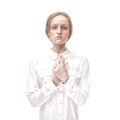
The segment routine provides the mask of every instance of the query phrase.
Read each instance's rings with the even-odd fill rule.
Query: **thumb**
[[[68,62],[65,63],[65,68],[68,69]]]

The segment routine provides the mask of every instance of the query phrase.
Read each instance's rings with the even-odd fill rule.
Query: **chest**
[[[65,60],[67,61],[65,62],[68,62],[68,72],[69,76],[75,76],[79,78],[80,78],[81,73],[82,69],[82,62],[81,64],[80,59],[76,58],[69,58]],[[38,72],[40,77],[44,79],[45,78],[53,76],[52,75],[53,68],[55,63],[55,59],[54,61],[52,60],[45,60],[43,63],[38,65]]]

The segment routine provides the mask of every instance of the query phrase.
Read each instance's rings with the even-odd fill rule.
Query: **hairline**
[[[49,34],[51,23],[52,21],[55,17],[60,15],[65,17],[67,20],[69,25],[70,31],[69,30],[69,35],[68,40],[71,36],[72,34],[72,28],[73,30],[72,26],[72,22],[70,17],[67,13],[63,12],[55,12],[51,14],[48,18],[46,22],[46,33],[49,39]]]

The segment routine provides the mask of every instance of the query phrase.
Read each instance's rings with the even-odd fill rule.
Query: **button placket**
[[[63,91],[62,84],[60,84],[59,88],[58,101],[58,109],[59,113],[58,111],[59,119],[60,120],[62,120],[62,116],[63,118],[62,114],[63,104],[62,105],[63,97]]]

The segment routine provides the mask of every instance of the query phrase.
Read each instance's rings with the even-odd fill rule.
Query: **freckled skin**
[[[66,49],[66,45],[65,47],[67,41],[68,41],[69,34],[70,32],[69,27],[69,23],[66,17],[62,15],[57,15],[59,16],[55,16],[51,22],[50,28],[49,37],[52,43],[52,47],[53,51],[57,52],[58,54],[62,52]],[[58,58],[54,65],[52,75],[52,79],[55,85],[57,86],[60,81],[63,83],[65,83],[68,79],[69,78],[68,73],[68,64],[64,62],[66,61],[64,59],[62,56]]]

